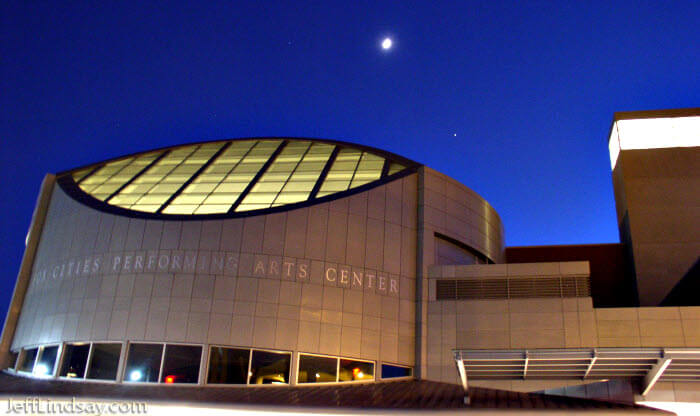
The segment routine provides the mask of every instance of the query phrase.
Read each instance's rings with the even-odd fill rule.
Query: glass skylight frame
[[[58,174],[58,184],[70,195],[89,206],[102,210],[131,217],[186,220],[193,219],[241,217],[265,213],[278,212],[332,200],[375,187],[416,171],[419,164],[388,152],[349,143],[318,139],[272,137],[225,140],[187,144],[130,155]],[[262,155],[253,155],[258,147],[267,149]],[[98,177],[101,181],[97,185],[92,177]],[[103,186],[102,192],[94,193],[99,186]],[[244,163],[244,158],[251,158],[249,163]],[[121,182],[112,179],[120,176]],[[119,173],[128,168],[125,174]]]

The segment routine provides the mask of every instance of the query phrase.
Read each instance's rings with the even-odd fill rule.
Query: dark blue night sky
[[[0,317],[6,311],[23,252],[25,236],[43,175],[124,154],[191,141],[251,136],[304,136],[346,140],[389,150],[435,168],[470,186],[493,205],[505,222],[507,245],[529,245],[618,242],[607,142],[613,112],[698,106],[700,95],[700,1],[620,1],[436,2],[323,1],[133,2],[3,1],[0,7],[0,146],[2,185]],[[392,36],[395,46],[386,53],[379,46],[384,36]]]

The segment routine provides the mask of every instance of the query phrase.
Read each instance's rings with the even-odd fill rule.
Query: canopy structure
[[[531,349],[509,350],[454,350],[456,362],[463,386],[467,387],[467,379],[547,379],[558,380],[575,379],[596,381],[617,378],[643,377],[642,396],[650,391],[656,381],[700,381],[700,349],[646,348],[588,348],[586,349]]]

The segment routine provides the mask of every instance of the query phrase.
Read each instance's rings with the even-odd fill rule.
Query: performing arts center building
[[[237,405],[276,404],[283,410],[312,405],[416,409],[445,408],[538,408],[648,411],[634,401],[699,402],[700,394],[700,304],[697,295],[700,212],[700,110],[617,113],[612,123],[609,145],[621,243],[570,246],[506,247],[502,220],[490,204],[466,186],[433,169],[383,150],[344,142],[298,138],[252,138],[193,143],[134,154],[46,176],[39,195],[0,346],[4,369],[0,383],[6,391],[51,394],[61,391],[95,396],[172,398],[174,390],[190,403],[200,399]]]

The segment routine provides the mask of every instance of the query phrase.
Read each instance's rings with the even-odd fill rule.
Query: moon
[[[391,38],[388,37],[382,40],[381,46],[383,50],[387,50],[391,49],[393,42]]]

